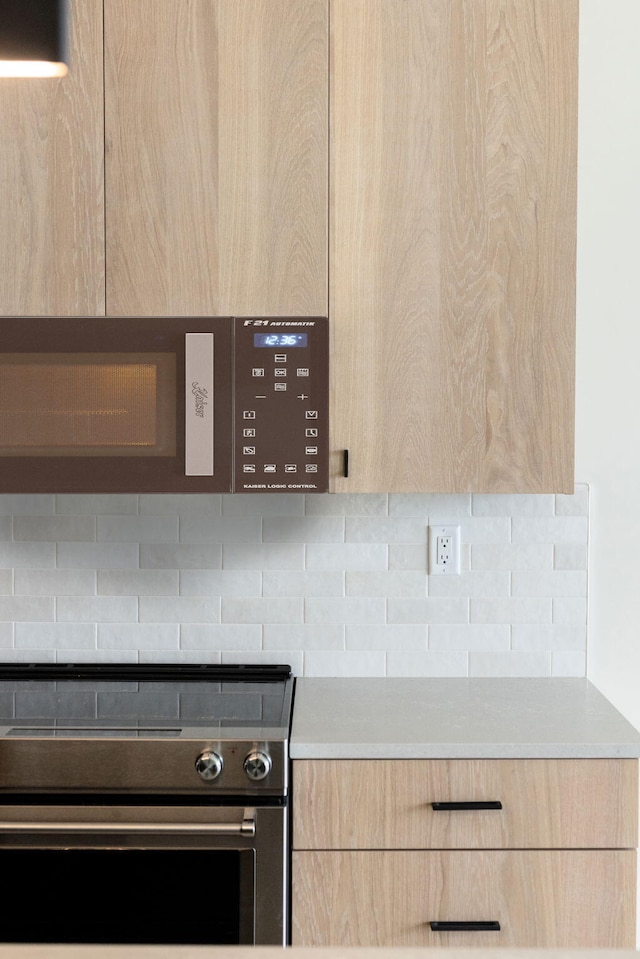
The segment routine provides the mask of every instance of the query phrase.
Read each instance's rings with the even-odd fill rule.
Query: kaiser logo
[[[204,419],[205,415],[205,407],[208,403],[208,391],[197,382],[192,382],[192,393],[195,399],[195,415]]]

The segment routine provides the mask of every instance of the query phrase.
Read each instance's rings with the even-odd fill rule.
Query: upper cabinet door
[[[107,312],[111,315],[327,315],[328,0],[105,0],[107,263]]]
[[[331,0],[330,314],[332,325],[332,407],[333,489],[343,491],[573,491],[573,467],[578,1],[537,0]],[[349,449],[349,479],[342,479],[342,449]]]
[[[1,79],[0,90],[0,315],[104,315],[103,107],[102,0],[70,0],[70,72],[64,79]]]

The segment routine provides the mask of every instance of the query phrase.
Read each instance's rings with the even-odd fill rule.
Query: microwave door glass
[[[176,355],[169,353],[64,353],[2,354],[0,362],[0,455],[41,457],[102,456],[174,456],[176,451],[175,407],[176,403]]]

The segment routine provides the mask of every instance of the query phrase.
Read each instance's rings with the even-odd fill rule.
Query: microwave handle
[[[214,334],[206,333],[186,333],[185,338],[185,476],[214,476]]]

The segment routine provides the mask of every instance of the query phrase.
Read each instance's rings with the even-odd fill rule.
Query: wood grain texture
[[[191,314],[212,315],[314,315],[327,313],[328,0],[105,0],[106,71],[108,312],[115,315]]]
[[[634,851],[573,851],[541,850],[527,851],[381,852],[294,852],[292,868],[293,894],[293,946],[411,946],[459,948],[476,947],[632,948],[635,941],[635,889],[636,855]],[[429,924],[433,920],[499,921],[500,932],[434,933]]]
[[[293,788],[296,799],[293,809],[293,844],[295,849],[636,848],[638,840],[638,764],[637,760],[590,759],[582,760],[452,760],[294,761]],[[431,802],[501,800],[503,810],[435,812]]]
[[[331,0],[330,310],[333,340],[333,401],[332,410],[333,488],[337,491],[573,491],[573,447],[577,122],[577,0],[556,4],[535,0]],[[340,450],[350,449],[350,478],[342,480]]]
[[[3,79],[0,84],[0,196],[0,313],[4,315],[104,315],[104,256],[102,38],[102,0],[70,0],[70,72],[63,79]]]

